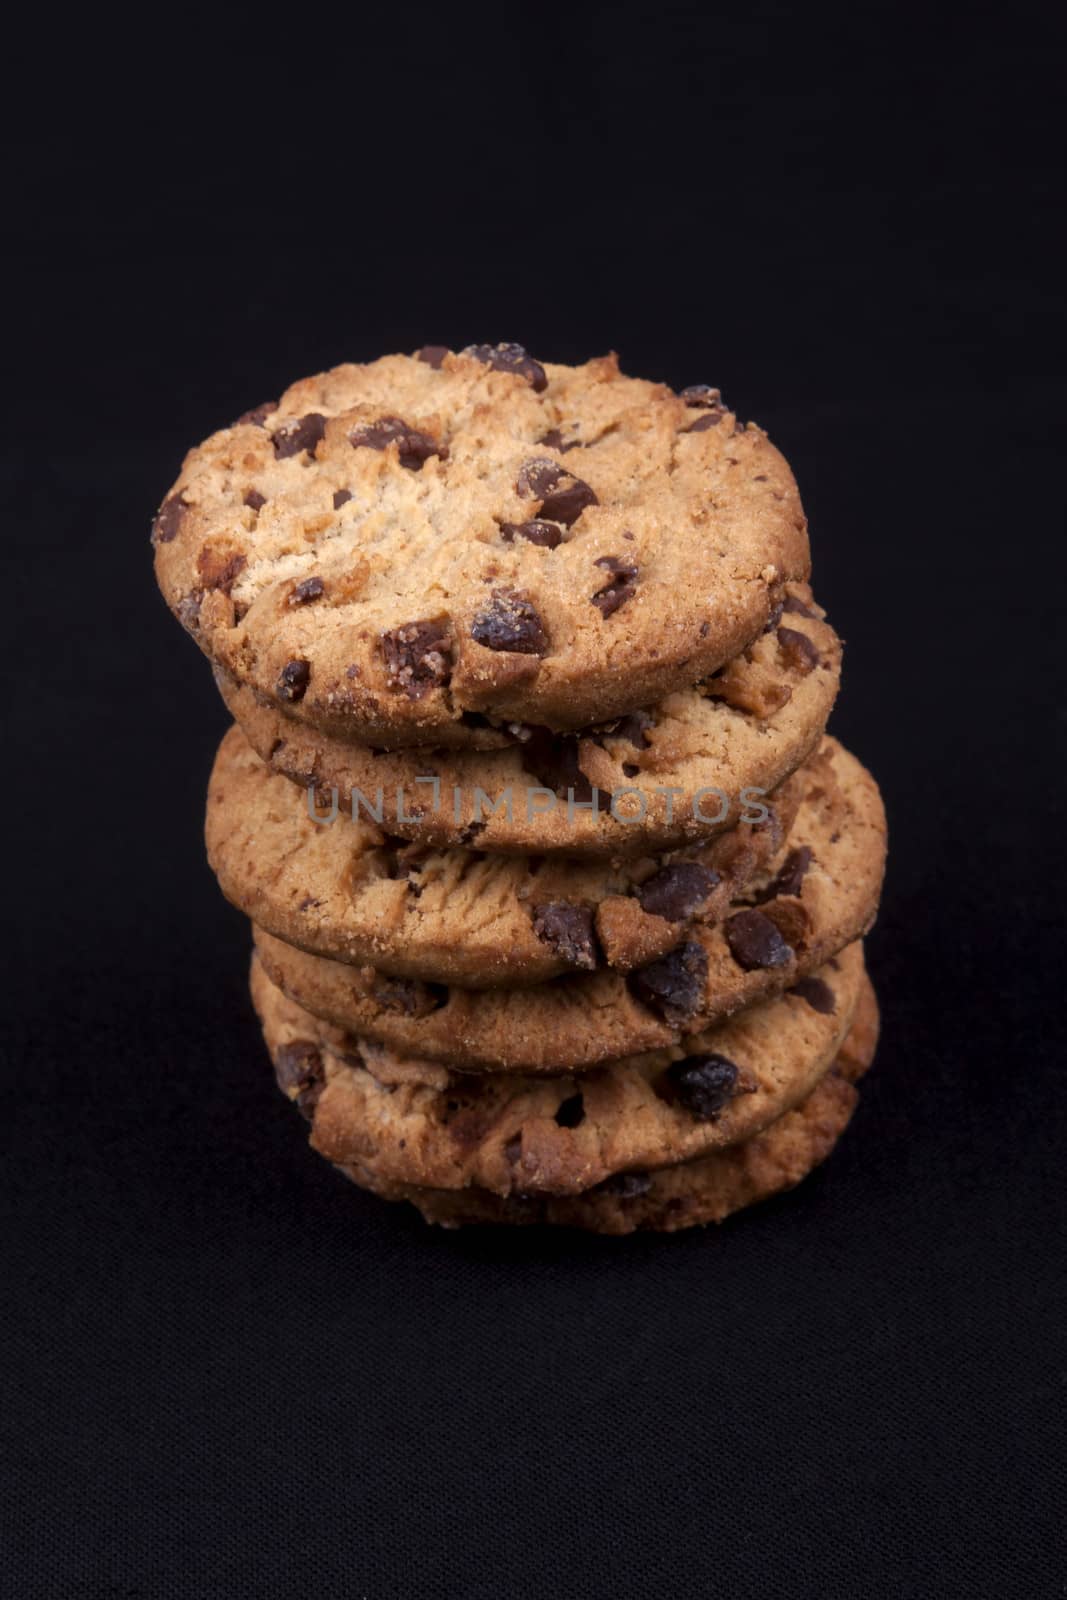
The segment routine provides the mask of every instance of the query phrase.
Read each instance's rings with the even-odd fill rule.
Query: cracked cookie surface
[[[333,808],[372,815],[391,833],[424,845],[471,845],[494,852],[628,855],[686,847],[730,828],[744,811],[745,790],[771,791],[808,756],[823,732],[839,686],[841,644],[805,585],[789,585],[778,624],[709,679],[597,729],[569,737],[526,726],[507,748],[493,751],[381,752],[300,727],[224,674],[216,673],[224,700],[260,757],[274,770],[319,793],[325,814]]]
[[[365,817],[342,814],[328,824],[314,821],[304,793],[265,766],[235,726],[220,745],[209,786],[205,832],[209,860],[230,902],[275,936],[311,953],[396,975],[482,987],[540,982],[564,974],[607,966],[626,971],[665,954],[687,936],[687,929],[720,920],[747,883],[780,848],[795,818],[805,784],[802,768],[760,805],[760,821],[743,823],[705,846],[680,854],[638,856],[621,861],[488,854],[458,847],[433,850],[397,839]]]
[[[557,979],[534,988],[500,988],[478,991],[389,976],[302,952],[256,928],[259,956],[272,979],[308,1010],[352,1032],[421,1058],[464,1063],[471,1072],[551,1073],[589,1068],[605,1061],[672,1044],[807,978],[870,928],[877,910],[886,850],[885,814],[876,784],[859,762],[829,737],[806,768],[804,796],[786,843],[720,924],[697,928],[667,955],[625,974],[604,970]]]
[[[390,1051],[317,1020],[274,987],[258,960],[253,962],[252,994],[280,1084],[311,1120],[311,1145],[337,1166],[358,1165],[381,1180],[445,1189],[481,1188],[500,1195],[516,1193],[580,1194],[619,1172],[668,1166],[751,1138],[808,1096],[832,1063],[848,1032],[864,979],[863,950],[857,942],[818,975],[828,999],[818,1007],[799,994],[783,994],[756,1005],[680,1045],[621,1060],[587,1073],[546,1078],[471,1075]]]
[[[296,383],[274,405],[260,406],[189,453],[153,524],[157,578],[169,606],[211,659],[293,722],[377,745],[495,745],[509,721],[562,730],[597,724],[705,678],[751,643],[774,615],[785,581],[806,579],[810,562],[806,526],[792,473],[759,428],[741,424],[706,387],[682,392],[623,376],[613,356],[572,368],[535,362],[514,347],[480,347],[458,354],[386,357],[365,365],[346,365]]]
[[[701,1157],[648,1171],[622,1171],[578,1195],[511,1194],[503,1197],[481,1188],[435,1189],[381,1180],[371,1168],[353,1162],[339,1169],[356,1184],[392,1201],[409,1201],[428,1222],[448,1228],[474,1224],[566,1226],[616,1236],[644,1230],[669,1232],[723,1220],[736,1212],[795,1186],[829,1156],[852,1117],[859,1099],[854,1084],[872,1064],[878,1040],[878,1007],[872,985],[864,979],[849,1031],[830,1069],[806,1099],[751,1138]]]

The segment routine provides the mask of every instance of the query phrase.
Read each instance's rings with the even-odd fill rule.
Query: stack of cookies
[[[886,826],[876,783],[824,729],[840,682],[841,644],[811,592],[806,524],[790,468],[758,427],[740,422],[707,385],[681,391],[622,375],[613,356],[575,368],[540,364],[515,344],[399,355],[305,379],[194,449],[154,522],[157,576],[169,605],[209,658],[234,723],[219,749],[209,788],[206,846],[224,894],[253,920],[252,996],[280,1086],[310,1122],[312,1146],[364,1189],[413,1203],[435,1223],[548,1221],[612,1233],[703,1224],[792,1185],[825,1157],[848,1122],[879,1025],[860,944],[878,909]]]

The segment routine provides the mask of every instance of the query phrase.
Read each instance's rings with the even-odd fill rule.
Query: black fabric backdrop
[[[16,103],[5,174],[7,398],[3,435],[7,949],[4,1024],[1,1594],[23,1600],[202,1597],[790,1596],[1041,1596],[1063,1594],[1062,1002],[1063,305],[1052,138],[1059,40],[1036,12],[819,15],[761,4],[738,15],[675,7],[500,14],[498,30],[412,9],[373,16],[182,20],[180,36],[106,36],[101,17],[36,36],[13,55]],[[851,1132],[831,1163],[800,1190],[710,1233],[616,1241],[554,1235],[439,1232],[348,1187],[305,1148],[303,1125],[275,1091],[245,996],[247,929],[220,898],[201,855],[202,788],[224,720],[206,669],[154,593],[147,524],[189,444],[302,373],[387,350],[504,337],[563,361],[618,347],[627,369],[678,384],[712,381],[793,460],[811,518],[818,592],[848,644],[836,729],[882,780],[892,827],[891,872],[869,959],[885,1008],[884,1044]]]

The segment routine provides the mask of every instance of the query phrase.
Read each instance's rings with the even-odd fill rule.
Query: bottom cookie
[[[698,1158],[648,1172],[621,1172],[583,1194],[560,1196],[501,1196],[484,1189],[433,1189],[384,1181],[354,1163],[337,1168],[354,1182],[386,1199],[411,1202],[428,1222],[448,1228],[477,1224],[566,1226],[609,1235],[623,1235],[642,1230],[668,1232],[724,1220],[729,1215],[793,1187],[828,1157],[848,1124],[859,1100],[855,1082],[871,1065],[878,1041],[879,1015],[874,989],[865,977],[851,1027],[831,1068],[806,1100],[751,1139]]]

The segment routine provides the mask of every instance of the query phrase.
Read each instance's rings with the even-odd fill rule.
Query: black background
[[[1063,304],[1053,140],[1063,43],[1036,11],[830,14],[763,5],[712,13],[670,6],[471,15],[390,7],[337,19],[305,7],[268,19],[143,15],[140,34],[85,12],[73,31],[50,14],[12,62],[4,215],[8,418],[3,431],[7,878],[2,1344],[4,1596],[37,1597],[396,1596],[1044,1596],[1064,1593],[1062,1402],[1062,998]],[[305,372],[422,343],[503,339],[565,361],[617,347],[628,370],[679,385],[708,380],[767,428],[793,461],[811,519],[818,593],[849,645],[835,728],[882,780],[891,822],[891,872],[869,959],[885,1008],[884,1044],[851,1133],[829,1165],[797,1192],[709,1233],[617,1241],[542,1234],[440,1233],[349,1188],[305,1148],[303,1126],[275,1091],[245,996],[247,929],[220,898],[201,855],[202,788],[224,720],[206,669],[154,593],[147,526],[188,445]]]

